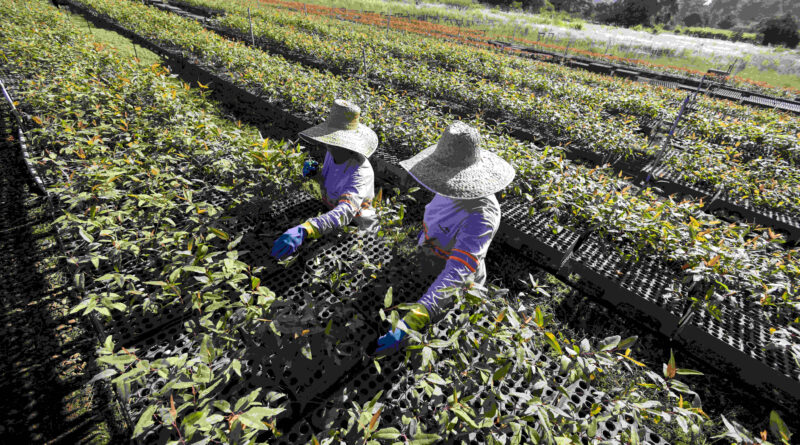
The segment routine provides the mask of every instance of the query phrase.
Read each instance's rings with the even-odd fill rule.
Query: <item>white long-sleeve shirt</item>
[[[377,217],[371,203],[375,195],[374,190],[374,172],[369,160],[363,157],[351,157],[346,161],[340,164],[336,164],[331,153],[327,151],[321,173],[322,179],[321,183],[322,199],[330,211],[307,221],[316,232],[311,237],[318,237],[348,224],[354,220],[360,230],[369,230],[377,226]]]
[[[456,287],[463,284],[471,277],[475,283],[482,285],[486,279],[486,268],[484,262],[490,244],[500,225],[501,215],[500,205],[494,195],[477,199],[465,200],[452,199],[436,194],[432,201],[426,206],[423,222],[423,231],[419,234],[418,244],[425,252],[445,260],[445,266],[433,283],[418,302],[426,307],[431,322],[438,321],[452,302],[452,298],[441,296],[438,291],[447,287]]]

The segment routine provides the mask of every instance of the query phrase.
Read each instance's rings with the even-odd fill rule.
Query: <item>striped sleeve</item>
[[[497,229],[496,224],[480,212],[476,212],[465,219],[464,223],[456,236],[456,241],[445,264],[445,267],[419,301],[427,310],[431,322],[436,322],[444,316],[444,312],[452,305],[452,292],[444,292],[445,288],[456,288],[464,286],[476,273],[482,267],[481,263],[485,257],[492,239]]]

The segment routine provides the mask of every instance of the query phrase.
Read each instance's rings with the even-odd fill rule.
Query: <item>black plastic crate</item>
[[[359,366],[335,391],[331,392],[325,400],[318,400],[309,405],[310,411],[308,418],[309,423],[318,431],[324,432],[333,429],[340,429],[346,427],[348,421],[347,410],[352,407],[352,402],[356,402],[361,406],[368,402],[381,390],[387,397],[398,397],[400,394],[398,390],[393,388],[400,380],[404,372],[403,367],[404,354],[395,354],[378,360],[381,372],[368,360],[364,366]]]
[[[416,264],[416,258],[396,257],[384,264],[380,271],[376,271],[376,279],[372,280],[354,296],[353,303],[374,328],[383,331],[386,326],[380,322],[379,310],[384,309],[386,316],[389,317],[389,312],[384,306],[385,296],[391,286],[392,290],[392,306],[402,303],[413,303],[419,299],[434,281],[436,276],[433,271],[422,271],[418,264]]]
[[[772,228],[778,232],[784,234],[787,240],[793,242],[800,240],[800,218],[793,215],[782,213],[766,208],[754,206],[749,199],[738,199],[728,194],[724,199],[717,199],[709,205],[708,211],[713,212],[714,210],[721,209],[739,216],[744,221]]]
[[[617,252],[601,239],[594,235],[590,235],[573,253],[569,263],[571,270],[579,275],[581,279],[575,284],[579,289],[590,295],[600,297],[613,292],[620,288],[620,283],[628,268],[628,262]]]
[[[638,321],[654,330],[669,336],[673,333],[680,323],[681,319],[691,308],[691,304],[686,294],[681,278],[671,271],[659,259],[649,258],[643,258],[638,262],[632,262],[628,264],[620,283],[621,291],[605,295],[606,299],[617,305],[627,304],[633,308],[632,312]]]
[[[530,214],[528,210],[529,205],[524,201],[515,199],[502,202],[501,206],[502,214],[501,226],[497,237],[499,241],[522,252],[524,256],[541,266],[553,270],[558,270],[570,255],[579,238],[578,234],[568,229],[561,227],[549,228],[554,224],[540,213]]]
[[[200,344],[185,329],[182,323],[176,323],[166,327],[156,334],[140,341],[136,348],[132,348],[131,352],[135,353],[138,358],[152,362],[185,354],[192,356],[199,355]],[[146,378],[146,383],[131,393],[125,406],[131,418],[136,421],[147,406],[150,398],[160,391],[168,380],[152,374]],[[156,423],[147,429],[136,441],[141,444],[163,444],[170,440],[177,439],[171,426],[166,426]],[[235,348],[213,360],[208,366],[214,372],[228,365],[238,354]],[[218,394],[222,392],[224,385],[218,385],[214,392]],[[167,395],[162,395],[158,398],[167,398]]]
[[[157,333],[167,327],[177,325],[189,319],[191,315],[182,304],[176,301],[173,305],[167,307],[155,313],[135,311],[127,313],[123,316],[115,316],[109,322],[101,324],[105,335],[111,335],[116,345],[126,347],[138,344],[142,340]]]
[[[722,315],[719,320],[706,310],[697,310],[688,323],[676,336],[677,341],[695,354],[732,376],[736,376],[768,394],[772,394],[776,400],[800,401],[800,371],[792,356],[790,351],[766,349],[771,337],[769,330],[771,325],[759,308],[740,308],[728,301],[716,303]]]

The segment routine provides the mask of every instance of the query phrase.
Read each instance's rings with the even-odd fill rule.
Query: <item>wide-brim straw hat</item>
[[[446,128],[437,144],[431,146],[409,159],[400,162],[401,166],[406,170],[419,182],[432,191],[446,197],[458,199],[475,199],[491,195],[505,188],[514,178],[516,172],[510,164],[495,154],[481,148],[482,142],[478,130],[460,121],[456,121]]]
[[[351,151],[368,158],[375,152],[378,144],[378,138],[374,131],[359,122],[361,110],[357,105],[345,100],[337,99],[333,104],[327,118],[323,123],[300,132],[300,136],[305,139],[319,142]]]

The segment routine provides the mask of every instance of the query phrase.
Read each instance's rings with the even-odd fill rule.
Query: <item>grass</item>
[[[79,15],[68,14],[68,17],[75,26],[82,29],[88,29],[89,31],[99,43],[106,45],[110,48],[103,48],[113,52],[122,57],[133,58],[137,59],[143,64],[150,65],[158,63],[162,63],[163,59],[156,54],[139,45],[135,45],[132,41],[115,32],[96,27]]]
[[[607,52],[605,46],[592,44],[585,40],[574,41],[570,42],[566,39],[556,39],[555,44],[565,46],[570,43],[570,47],[585,50],[626,58],[646,60],[655,64],[692,69],[704,72],[711,68],[727,70],[728,66],[716,63],[706,58],[682,54],[681,56],[675,57],[666,56],[652,57],[624,50],[617,45],[609,46]],[[784,74],[768,69],[761,69],[749,62],[745,69],[738,73],[738,77],[765,82],[776,87],[786,87],[800,89],[800,74]]]

